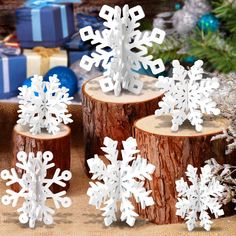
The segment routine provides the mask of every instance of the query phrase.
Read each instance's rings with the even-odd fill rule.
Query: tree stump
[[[69,127],[65,125],[61,125],[61,130],[58,134],[54,135],[49,134],[45,132],[37,135],[32,135],[26,127],[16,124],[13,130],[13,161],[12,165],[16,170],[19,176],[22,176],[23,172],[22,170],[16,167],[17,157],[17,153],[20,151],[25,151],[26,153],[33,152],[35,155],[38,151],[42,152],[49,151],[53,153],[53,159],[51,162],[55,163],[55,167],[48,169],[47,178],[52,178],[55,171],[58,167],[62,171],[66,170],[70,170],[70,159],[71,161],[70,152],[70,135],[71,131]],[[52,185],[51,190],[55,193],[60,191],[69,189],[69,181],[64,188],[57,185]],[[20,185],[16,184],[12,186],[14,191],[19,191],[19,186]]]
[[[122,141],[133,135],[132,134],[133,122],[140,118],[154,113],[158,106],[158,102],[162,99],[162,94],[156,91],[154,85],[156,81],[156,78],[146,76],[142,76],[141,79],[144,83],[144,87],[142,93],[139,95],[135,95],[128,92],[122,91],[121,96],[116,97],[113,92],[103,94],[98,81],[104,77],[100,77],[92,79],[83,84],[82,91],[83,121],[83,125],[85,145],[85,164],[86,170],[88,170],[87,159],[92,158],[96,154],[101,155],[105,154],[100,149],[103,145],[103,139],[107,136],[115,140],[119,141],[118,148],[120,151],[122,147]]]
[[[195,167],[200,167],[204,165],[205,161],[211,158],[215,158],[221,164],[225,163],[234,164],[236,163],[236,153],[232,153],[231,155],[225,155],[226,144],[225,140],[220,140],[210,141],[213,136],[222,132],[222,128],[226,128],[228,124],[227,120],[222,118],[215,118],[212,121],[210,118],[206,118],[203,125],[203,131],[199,134],[188,122],[181,126],[178,132],[171,132],[171,117],[156,117],[152,115],[139,120],[134,124],[134,135],[137,141],[138,148],[142,157],[147,158],[156,168],[151,181],[146,181],[145,186],[147,189],[152,190],[152,196],[156,204],[143,210],[136,204],[137,211],[141,217],[144,217],[157,224],[164,224],[182,222],[181,218],[176,216],[176,209],[175,205],[177,200],[177,195],[175,181],[182,177],[186,180],[185,173],[187,169],[187,165],[191,164]],[[229,207],[224,207],[225,213],[233,213],[233,208]]]

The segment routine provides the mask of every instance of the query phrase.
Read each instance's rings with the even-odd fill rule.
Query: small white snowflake
[[[159,116],[167,114],[171,114],[173,118],[171,130],[176,132],[181,124],[182,125],[185,120],[189,120],[193,126],[195,126],[196,131],[200,132],[202,129],[203,118],[202,120],[203,113],[216,115],[220,114],[220,110],[216,107],[216,103],[212,100],[211,96],[214,91],[219,87],[218,79],[214,77],[212,78],[203,78],[203,74],[204,72],[202,68],[203,61],[197,60],[188,72],[183,66],[182,67],[177,59],[172,62],[173,68],[173,77],[171,78],[159,77],[155,87],[162,90],[165,94],[163,101],[159,102],[160,109],[156,109],[155,115]]]
[[[149,196],[152,191],[146,191],[144,187],[144,182],[145,178],[151,180],[151,174],[154,172],[155,168],[152,164],[147,164],[147,159],[143,159],[139,154],[136,159],[135,155],[140,151],[136,150],[137,144],[135,139],[131,137],[124,141],[123,142],[124,150],[121,151],[123,160],[117,160],[118,157],[117,142],[107,137],[104,140],[105,147],[100,148],[106,153],[105,156],[110,162],[110,164],[106,166],[102,160],[97,155],[87,161],[91,172],[93,174],[92,179],[93,180],[97,179],[103,182],[90,182],[90,187],[87,193],[90,198],[89,204],[96,206],[97,210],[101,208],[102,203],[104,203],[105,207],[101,209],[105,212],[103,213],[105,225],[108,226],[114,221],[116,221],[117,203],[120,201],[121,221],[126,221],[127,225],[133,226],[135,222],[135,218],[139,215],[134,211],[134,207],[129,199],[133,195],[137,203],[140,203],[143,210],[146,207],[154,204],[153,198]]]
[[[154,62],[151,55],[147,55],[148,53],[147,47],[151,47],[153,42],[160,44],[163,42],[165,36],[165,32],[155,27],[152,32],[147,32],[143,33],[137,29],[141,24],[137,22],[146,16],[145,15],[141,6],[137,6],[130,9],[128,5],[125,5],[122,9],[116,5],[114,8],[104,5],[101,9],[99,16],[105,20],[104,25],[107,28],[101,32],[97,31],[93,32],[93,29],[89,26],[81,29],[80,32],[82,40],[85,41],[91,40],[91,44],[96,45],[96,52],[92,53],[90,58],[88,55],[83,57],[80,64],[85,70],[90,70],[94,64],[97,68],[101,64],[105,70],[104,75],[105,78],[99,82],[103,92],[113,91],[116,96],[120,95],[122,88],[136,94],[140,94],[143,86],[143,82],[139,80],[139,76],[137,72],[142,66],[146,69],[150,68],[153,74],[157,74],[164,71],[165,67],[161,59],[156,59]]]
[[[24,172],[21,178],[19,178],[14,168],[11,169],[11,171],[5,170],[1,171],[1,178],[9,181],[5,184],[8,186],[18,183],[21,189],[18,193],[10,189],[6,190],[7,195],[3,196],[1,200],[4,205],[12,204],[12,207],[16,207],[18,202],[19,198],[24,198],[24,202],[21,208],[16,211],[20,213],[19,220],[22,224],[29,223],[29,228],[34,228],[36,221],[43,221],[47,225],[53,224],[53,219],[52,215],[55,213],[54,209],[46,206],[46,201],[48,198],[52,198],[56,208],[60,208],[60,206],[67,207],[71,206],[71,199],[63,196],[66,195],[66,191],[62,191],[57,193],[53,193],[50,189],[52,184],[56,184],[65,188],[66,184],[62,181],[69,181],[71,178],[71,171],[63,171],[60,175],[60,168],[56,169],[56,170],[52,179],[46,179],[47,170],[55,166],[55,163],[49,163],[53,158],[53,154],[47,151],[42,154],[41,152],[38,152],[36,158],[33,153],[29,153],[28,158],[26,152],[20,151],[17,155],[18,163],[17,161],[16,166],[24,171]]]
[[[22,125],[29,125],[31,133],[35,135],[41,133],[41,129],[46,128],[49,133],[55,134],[60,131],[59,124],[62,123],[67,124],[73,122],[71,118],[71,114],[66,114],[68,111],[67,106],[71,103],[72,97],[69,98],[68,89],[64,87],[60,88],[60,82],[56,75],[50,76],[49,78],[49,82],[43,81],[43,77],[35,75],[31,80],[31,87],[23,86],[19,88],[20,92],[19,97],[19,118],[17,122]]]
[[[186,223],[189,231],[192,231],[197,225],[197,220],[200,219],[200,226],[209,231],[211,227],[212,222],[209,215],[208,210],[218,218],[218,216],[222,216],[224,213],[223,209],[221,209],[222,204],[220,202],[220,198],[223,194],[224,190],[224,186],[220,184],[220,183],[213,174],[209,165],[205,165],[205,166],[201,168],[200,178],[197,174],[197,168],[195,168],[191,165],[188,165],[186,175],[191,183],[190,187],[182,178],[176,182],[176,189],[178,193],[178,200],[176,204],[177,212],[176,210],[176,215],[181,216],[181,218],[185,218],[187,220]]]

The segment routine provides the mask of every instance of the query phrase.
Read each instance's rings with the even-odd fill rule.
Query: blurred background
[[[109,1],[101,0],[83,0],[78,4],[74,4],[74,14],[83,13],[94,16],[98,15],[100,9],[102,5],[107,4],[112,6],[117,5],[123,6],[125,4],[129,4],[130,6],[141,5],[144,9],[146,15],[146,19],[142,21],[142,30],[151,29],[153,25],[160,28],[168,29],[167,32],[168,35],[163,45],[152,47],[149,52],[157,58],[161,57],[167,63],[175,59],[179,59],[187,63],[193,63],[198,57],[205,61],[208,70],[213,71],[218,71],[224,73],[232,72],[236,70],[236,0],[212,0],[214,1],[200,0],[172,1],[160,0],[139,0],[135,1],[129,0],[113,0]],[[0,0],[0,36],[4,37],[15,30],[15,10],[23,4],[25,0]]]

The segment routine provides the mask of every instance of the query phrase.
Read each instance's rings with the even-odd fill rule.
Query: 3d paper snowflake
[[[221,209],[222,204],[221,204],[219,199],[223,194],[224,190],[224,186],[220,184],[220,183],[212,173],[210,165],[206,165],[201,168],[201,173],[200,178],[197,174],[197,168],[195,168],[191,165],[188,165],[186,175],[191,183],[190,187],[182,178],[176,182],[176,189],[178,193],[178,200],[176,204],[177,212],[176,210],[176,215],[181,216],[181,218],[185,218],[187,220],[186,223],[189,231],[192,231],[197,225],[197,220],[200,219],[200,226],[209,231],[213,222],[210,220],[210,216],[207,209],[218,218],[218,216],[222,216],[224,213],[223,209]]]
[[[24,171],[21,178],[18,177],[16,170],[12,167],[11,171],[5,170],[1,171],[1,178],[9,181],[5,184],[8,186],[17,183],[20,185],[20,191],[16,192],[10,189],[6,190],[7,195],[3,196],[1,200],[4,205],[12,204],[12,207],[16,207],[18,202],[19,198],[24,198],[24,202],[21,208],[16,211],[20,213],[19,220],[22,224],[29,223],[29,228],[34,228],[36,221],[43,221],[47,225],[53,224],[53,217],[52,217],[55,212],[52,208],[46,206],[46,201],[48,198],[52,198],[56,208],[65,207],[69,207],[71,204],[71,200],[69,197],[65,197],[67,191],[62,191],[57,193],[53,193],[50,189],[53,183],[63,187],[66,187],[65,181],[69,181],[71,178],[71,171],[63,171],[60,175],[60,170],[59,168],[56,170],[52,179],[46,179],[47,170],[55,166],[55,163],[49,163],[53,158],[53,154],[47,151],[42,154],[41,152],[38,152],[36,158],[33,153],[29,153],[28,158],[26,152],[20,151],[17,155],[18,163],[16,163],[16,166]]]
[[[143,82],[139,80],[139,76],[137,72],[142,66],[146,69],[150,68],[153,74],[157,74],[164,71],[165,67],[161,59],[158,59],[152,62],[152,56],[148,54],[147,46],[148,47],[152,46],[152,42],[160,44],[163,42],[165,36],[165,32],[155,27],[152,32],[141,33],[137,28],[141,25],[137,22],[146,16],[145,15],[141,6],[137,6],[130,9],[128,5],[125,5],[122,9],[117,6],[114,8],[104,5],[101,10],[99,16],[105,20],[104,25],[107,28],[101,32],[97,31],[93,32],[93,29],[89,26],[81,29],[80,32],[82,40],[85,41],[91,40],[91,44],[96,45],[96,52],[92,53],[90,58],[88,55],[83,57],[80,64],[83,69],[90,70],[94,64],[97,68],[101,64],[105,70],[104,75],[104,79],[100,80],[100,85],[103,92],[108,92],[113,91],[116,96],[120,95],[122,88],[136,94],[140,94],[143,86]]]
[[[189,120],[193,126],[195,126],[196,131],[200,132],[202,129],[203,118],[203,113],[216,115],[220,114],[220,110],[216,107],[216,103],[212,100],[211,96],[214,91],[219,87],[218,79],[214,77],[212,78],[203,78],[204,71],[202,70],[203,61],[197,60],[188,72],[183,66],[182,67],[177,59],[172,62],[173,68],[173,77],[171,78],[167,77],[167,78],[160,76],[156,84],[157,88],[162,90],[165,94],[163,101],[159,102],[160,109],[155,110],[155,115],[159,116],[167,114],[172,114],[172,124],[171,131],[177,131],[180,125],[182,125],[185,120]]]
[[[43,81],[43,77],[35,75],[31,80],[31,87],[24,86],[19,88],[20,92],[19,97],[19,120],[16,122],[22,125],[29,125],[31,133],[35,135],[41,133],[41,129],[46,128],[49,133],[55,134],[61,130],[59,126],[62,122],[66,124],[73,122],[71,118],[71,114],[65,114],[68,112],[67,105],[71,104],[72,97],[69,98],[68,89],[64,87],[60,88],[60,82],[56,75],[50,76],[49,78],[49,82]]]
[[[151,174],[154,172],[155,168],[152,164],[148,164],[146,159],[143,159],[139,154],[137,157],[133,156],[140,151],[136,150],[137,144],[135,139],[131,137],[124,141],[123,141],[122,160],[117,160],[118,157],[117,142],[107,137],[104,140],[105,147],[100,148],[106,153],[105,157],[110,161],[110,164],[106,166],[102,160],[96,154],[94,158],[87,160],[90,170],[93,175],[92,180],[98,179],[103,182],[90,182],[90,187],[87,193],[90,198],[89,204],[96,206],[97,209],[103,210],[104,221],[106,226],[109,226],[112,222],[117,220],[116,215],[118,204],[120,201],[121,221],[126,221],[127,225],[133,226],[135,222],[135,218],[139,215],[134,212],[134,207],[129,199],[133,195],[136,202],[141,204],[142,210],[146,207],[154,204],[153,198],[148,195],[152,192],[150,191],[146,191],[144,187],[144,182],[145,178],[151,180]],[[102,203],[104,203],[106,207],[101,208]]]

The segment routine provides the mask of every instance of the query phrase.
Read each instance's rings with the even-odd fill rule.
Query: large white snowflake
[[[145,178],[151,180],[151,174],[154,172],[155,168],[152,164],[148,164],[147,159],[143,159],[139,154],[136,158],[135,156],[140,150],[136,150],[137,144],[135,139],[131,137],[124,141],[123,141],[122,160],[118,160],[117,142],[107,137],[104,140],[105,147],[100,148],[106,153],[105,157],[110,161],[110,164],[106,166],[102,160],[96,154],[94,158],[87,160],[90,170],[93,175],[92,180],[98,179],[103,182],[90,182],[90,187],[87,193],[90,198],[89,204],[96,206],[97,210],[101,208],[102,203],[104,203],[105,207],[101,209],[105,212],[103,213],[105,225],[108,226],[114,221],[116,221],[117,203],[120,201],[121,221],[126,221],[127,225],[133,226],[135,222],[135,217],[139,216],[134,211],[134,207],[129,199],[133,195],[136,202],[141,204],[142,210],[146,207],[154,204],[153,198],[148,195],[152,192],[150,191],[146,191],[144,187],[144,182]]]
[[[104,5],[101,9],[99,16],[105,20],[104,25],[107,28],[101,32],[97,31],[93,32],[93,29],[89,26],[81,29],[80,32],[82,40],[85,41],[91,40],[91,44],[96,45],[96,52],[92,53],[90,58],[88,55],[83,57],[80,64],[85,70],[90,70],[94,64],[97,68],[101,64],[105,70],[104,75],[105,78],[100,81],[100,85],[103,92],[113,91],[116,96],[120,95],[122,88],[136,94],[140,94],[143,84],[139,79],[139,76],[137,72],[142,66],[146,69],[150,68],[153,74],[157,74],[164,71],[165,67],[161,59],[156,59],[154,62],[151,55],[147,55],[148,53],[147,47],[151,47],[153,42],[160,44],[163,42],[165,36],[165,32],[155,27],[152,32],[145,32],[143,33],[137,29],[141,24],[137,22],[146,16],[145,15],[141,6],[137,6],[130,9],[128,5],[125,5],[122,9],[116,5],[114,8]]]
[[[68,112],[67,105],[71,104],[72,97],[69,98],[68,89],[64,87],[60,88],[60,82],[56,75],[50,76],[49,78],[49,82],[43,81],[43,77],[35,75],[31,80],[31,87],[23,86],[19,88],[20,92],[19,97],[19,118],[17,122],[22,125],[29,125],[31,134],[36,134],[41,133],[41,129],[46,128],[49,133],[55,134],[60,131],[59,125],[63,122],[67,124],[72,122],[71,114],[65,114]]]
[[[218,218],[218,216],[222,216],[224,213],[223,209],[221,209],[222,204],[220,202],[220,198],[223,194],[224,190],[224,186],[220,184],[220,183],[213,174],[209,165],[205,165],[205,166],[201,168],[200,178],[197,174],[197,168],[195,168],[191,165],[188,165],[186,175],[191,183],[190,187],[182,178],[176,182],[176,189],[178,193],[178,200],[176,204],[177,212],[176,210],[176,215],[180,216],[186,219],[186,223],[189,231],[192,231],[197,225],[197,220],[200,219],[200,226],[209,231],[213,222],[210,220],[210,216],[207,209]]]
[[[216,107],[216,103],[212,100],[211,96],[214,91],[219,87],[218,79],[214,77],[212,78],[203,78],[204,71],[202,67],[203,61],[199,60],[195,62],[193,66],[187,71],[183,66],[182,67],[177,59],[172,62],[173,68],[173,77],[169,78],[164,77],[160,76],[156,84],[157,88],[162,90],[165,94],[163,100],[164,101],[159,102],[160,109],[155,110],[155,115],[159,116],[167,114],[172,114],[172,124],[171,131],[177,131],[180,125],[182,125],[185,120],[189,120],[193,126],[195,126],[196,131],[200,132],[202,129],[203,118],[203,113],[216,115],[220,114],[220,110]]]
[[[12,167],[11,171],[5,170],[1,171],[1,178],[9,181],[5,184],[8,186],[18,183],[21,189],[18,193],[10,189],[6,190],[7,195],[3,196],[1,200],[4,205],[12,204],[12,207],[16,207],[18,202],[19,198],[24,198],[24,202],[22,206],[16,211],[20,213],[19,220],[22,224],[29,223],[29,228],[34,228],[36,221],[43,221],[47,225],[53,224],[53,219],[52,215],[55,213],[54,209],[46,206],[46,202],[48,198],[52,198],[56,208],[60,208],[60,206],[67,207],[71,206],[71,200],[69,197],[65,197],[66,191],[62,191],[57,193],[53,193],[49,188],[54,184],[64,187],[66,186],[65,181],[71,180],[71,172],[66,170],[60,174],[60,168],[56,169],[56,170],[52,179],[46,179],[47,170],[55,166],[55,163],[49,163],[53,158],[53,154],[48,151],[43,153],[38,152],[36,158],[33,153],[29,153],[28,158],[26,152],[20,151],[17,155],[18,163],[17,161],[16,166],[24,171],[21,179],[17,174],[16,170]]]

